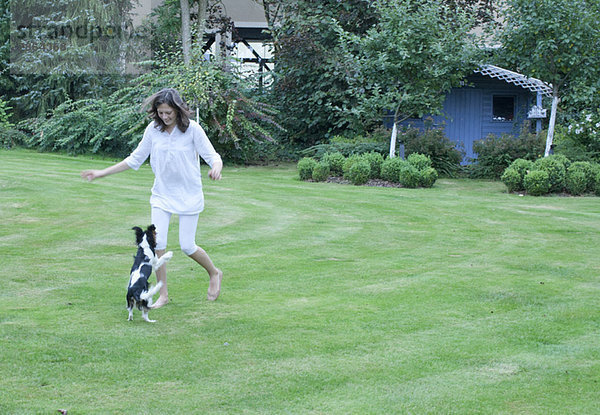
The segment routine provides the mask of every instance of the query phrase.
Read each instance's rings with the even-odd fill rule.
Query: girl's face
[[[167,128],[169,128],[175,125],[177,118],[177,114],[174,108],[171,107],[165,103],[161,103],[157,108],[157,113],[160,119],[163,121]]]

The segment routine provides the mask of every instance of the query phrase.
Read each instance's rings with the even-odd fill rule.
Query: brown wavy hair
[[[162,120],[158,115],[157,107],[164,103],[175,110],[177,114],[177,127],[183,132],[185,132],[189,126],[191,113],[187,105],[176,90],[172,88],[166,88],[159,91],[146,99],[143,104],[143,108],[149,106],[148,113],[155,122],[155,127],[160,129],[161,131],[165,131],[166,126]]]

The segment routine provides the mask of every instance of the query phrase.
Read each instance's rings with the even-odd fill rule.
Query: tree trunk
[[[389,158],[393,158],[395,157],[395,153],[397,136],[397,125],[395,119],[394,121],[390,141]]]
[[[547,157],[550,153],[551,147],[552,145],[556,118],[557,108],[559,100],[558,93],[558,89],[555,85],[553,92],[553,98],[552,103],[551,114],[549,124],[545,150],[544,157]]]
[[[196,40],[197,47],[200,53],[205,44],[203,39],[205,32],[206,28],[206,24],[208,4],[208,0],[198,0],[198,11],[197,34],[197,42]]]
[[[182,48],[184,59],[185,64],[189,64],[191,59],[190,55],[191,45],[190,13],[189,0],[180,0],[181,14],[181,26],[182,44]]]

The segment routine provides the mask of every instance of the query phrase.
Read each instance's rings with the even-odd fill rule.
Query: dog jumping
[[[158,292],[162,285],[160,281],[155,285],[149,288],[148,280],[152,273],[171,259],[173,255],[172,251],[166,252],[162,257],[158,258],[155,253],[156,241],[156,229],[154,225],[150,225],[145,231],[141,228],[136,226],[132,228],[136,234],[136,243],[138,247],[137,253],[134,257],[134,262],[131,269],[129,282],[127,292],[127,308],[129,312],[128,322],[133,320],[133,309],[135,305],[142,313],[142,318],[146,321],[152,323],[156,321],[148,319],[148,312],[152,304],[152,297]]]

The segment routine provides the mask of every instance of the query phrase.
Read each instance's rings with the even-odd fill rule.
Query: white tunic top
[[[142,139],[135,150],[124,160],[130,168],[137,170],[150,155],[151,167],[155,175],[155,179],[150,200],[151,206],[159,208],[171,213],[185,215],[197,214],[204,209],[204,199],[203,195],[199,156],[212,168],[214,161],[221,161],[220,157],[213,147],[201,126],[191,119],[190,124],[185,134],[176,126],[170,134],[155,127],[154,121],[147,126]]]

